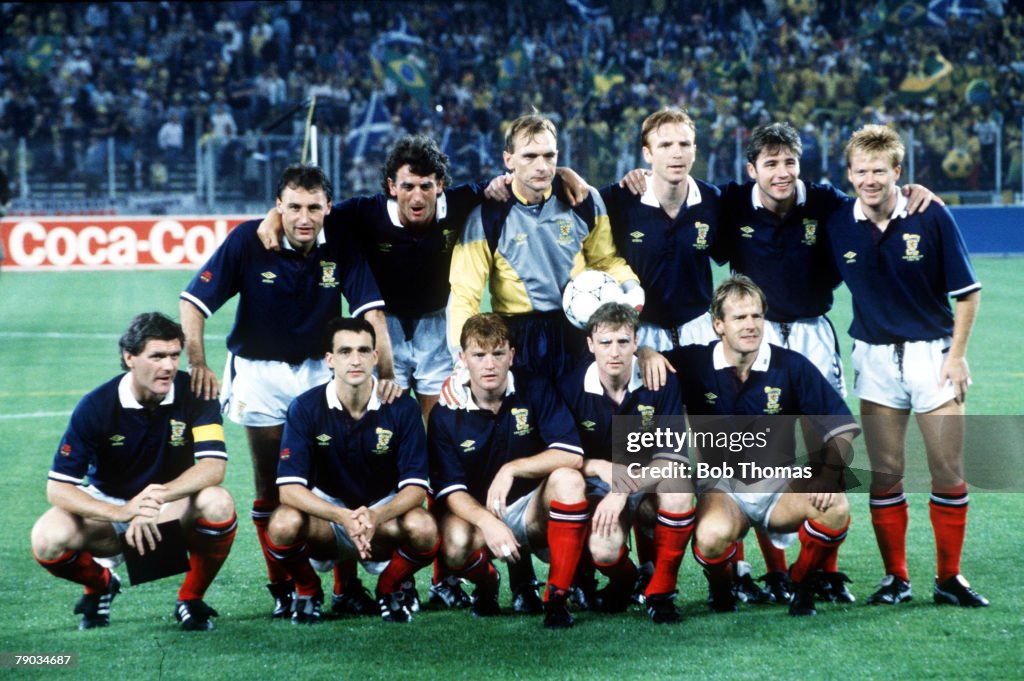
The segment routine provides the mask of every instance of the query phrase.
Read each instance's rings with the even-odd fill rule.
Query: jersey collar
[[[387,211],[392,224],[397,228],[404,229],[404,225],[402,225],[398,210],[397,200],[390,197],[387,201]],[[435,223],[445,219],[447,212],[447,206],[446,195],[443,193],[437,197],[435,211]]]
[[[889,219],[906,218],[908,213],[907,212],[908,200],[897,187],[897,201]],[[869,219],[864,212],[861,201],[859,197],[855,202],[853,209],[854,219],[857,221],[867,221]]]
[[[764,372],[768,370],[771,358],[771,346],[767,340],[763,339],[758,351],[757,357],[751,367],[751,371],[755,371]],[[713,366],[716,371],[727,369],[731,367],[725,357],[722,341],[718,341],[713,348]]]
[[[510,187],[513,195],[518,202],[525,205],[531,205],[528,200],[516,191],[514,182]],[[551,196],[553,192],[553,184],[544,192],[541,203],[546,202]]]
[[[345,411],[344,407],[337,395],[336,388],[336,379],[332,378],[325,386],[327,403],[329,408],[339,410],[343,412]],[[372,390],[370,399],[367,407],[367,411],[375,411],[379,409],[381,404],[378,394],[378,381],[375,376],[371,376],[372,384]]]
[[[688,175],[687,180],[688,189],[686,203],[687,208],[700,204],[702,200],[701,194],[698,186],[695,180],[692,176]],[[654,192],[653,182],[647,182],[646,188],[644,193],[641,197],[641,203],[656,208],[660,208],[661,206]]]
[[[596,362],[592,362],[585,373],[584,380],[584,391],[596,395],[604,395],[605,391],[603,386],[600,381],[598,367]],[[631,393],[643,387],[643,382],[638,362],[635,355],[632,360],[631,375],[630,381],[627,387],[627,391]]]
[[[467,399],[463,408],[468,411],[478,411],[482,409],[476,403],[471,390],[468,379],[465,383]],[[508,376],[508,381],[505,393],[505,398],[515,393],[514,375],[510,370]]]
[[[286,236],[282,235],[282,250],[292,251],[295,252],[296,250],[291,244]],[[317,236],[316,243],[318,247],[326,243],[326,238],[325,231],[322,227]]]
[[[136,399],[131,388],[132,382],[130,373],[126,373],[119,382],[118,389],[119,400],[123,409],[144,409],[143,405]],[[160,406],[170,405],[174,402],[175,394],[175,387],[173,381],[170,390],[160,404]]]
[[[806,204],[807,193],[805,184],[801,179],[796,179],[796,205],[802,206]],[[758,185],[754,181],[752,188],[752,204],[755,209],[765,209],[760,196]]]

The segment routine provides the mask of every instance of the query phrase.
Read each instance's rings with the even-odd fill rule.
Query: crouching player
[[[380,574],[375,592],[383,621],[409,623],[417,606],[405,589],[416,571],[432,562],[438,548],[437,528],[432,516],[423,508],[427,488],[428,460],[421,410],[412,398],[404,395],[390,404],[381,403],[373,373],[378,361],[374,328],[364,318],[337,318],[328,323],[326,360],[335,378],[298,396],[288,409],[279,461],[277,482],[282,504],[271,516],[268,532],[270,555],[291,576],[296,588],[292,611],[293,624],[314,624],[320,621],[323,592],[315,568],[329,571],[337,561],[361,559],[368,570]]]
[[[462,328],[460,357],[468,372],[468,398],[461,407],[436,406],[431,413],[428,427],[431,459],[431,478],[441,510],[444,561],[453,574],[476,584],[471,612],[478,617],[498,614],[499,575],[490,562],[493,557],[514,563],[526,549],[551,563],[545,597],[545,627],[568,628],[575,623],[568,609],[568,592],[586,540],[588,518],[580,443],[570,415],[547,380],[511,370],[514,355],[508,325],[496,314],[473,315]]]
[[[592,315],[587,325],[587,344],[596,361],[574,371],[558,383],[558,388],[573,414],[584,450],[583,474],[586,478],[588,499],[597,500],[593,513],[589,549],[596,568],[610,580],[597,595],[597,607],[607,612],[622,612],[628,607],[638,578],[637,568],[629,558],[625,540],[632,522],[636,520],[643,526],[637,530],[649,536],[653,526],[654,562],[653,574],[644,590],[647,612],[655,623],[674,623],[682,620],[674,604],[678,571],[694,525],[693,490],[689,480],[675,480],[676,489],[668,490],[667,479],[657,493],[647,494],[641,481],[632,482],[621,464],[613,463],[613,416],[632,416],[640,419],[641,427],[654,427],[657,418],[669,415],[681,416],[683,411],[679,388],[673,375],[657,393],[644,387],[635,356],[640,319],[635,309],[622,303],[605,303]],[[635,485],[643,488],[631,494],[628,490]],[[685,462],[685,452],[678,458]]]
[[[112,566],[121,562],[122,541],[142,555],[157,550],[163,537],[157,524],[179,519],[189,553],[190,569],[179,592],[174,614],[184,630],[199,631],[212,629],[217,612],[202,600],[228,554],[237,527],[233,498],[220,484],[225,475],[226,455],[218,400],[201,400],[191,392],[189,374],[177,371],[185,337],[179,324],[157,312],[136,315],[119,341],[122,368],[128,371],[87,394],[76,406],[49,473],[47,495],[52,507],[39,518],[32,531],[31,543],[35,559],[53,575],[84,585],[85,593],[73,611],[81,615],[80,630],[108,626],[111,604],[121,589],[119,577],[101,562]]]
[[[717,612],[736,611],[736,599],[732,584],[736,543],[751,526],[764,528],[776,546],[783,549],[799,536],[801,551],[788,573],[794,587],[789,606],[790,615],[813,615],[816,574],[845,540],[849,519],[849,506],[842,488],[842,467],[849,458],[851,442],[860,430],[842,399],[811,362],[795,352],[764,342],[765,297],[760,289],[746,276],[735,275],[723,281],[716,290],[711,304],[714,328],[721,341],[705,346],[690,345],[668,352],[667,358],[678,370],[686,409],[695,430],[729,429],[737,425],[735,417],[810,416],[824,443],[824,455],[812,477],[788,480],[782,477],[765,479],[760,475],[742,475],[743,469],[737,466],[735,479],[722,479],[700,494],[693,550],[709,581],[711,609]],[[766,425],[772,432],[765,454],[784,467],[795,462],[795,418]],[[757,447],[742,451],[743,461],[762,465]],[[710,459],[713,452],[705,448],[700,454]],[[722,453],[722,461],[729,461],[729,453]]]

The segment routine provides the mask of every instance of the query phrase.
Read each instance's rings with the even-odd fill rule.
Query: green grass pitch
[[[72,609],[80,589],[50,576],[31,559],[29,529],[46,507],[45,476],[72,407],[84,393],[119,372],[115,340],[133,313],[157,308],[177,317],[177,293],[187,283],[190,272],[146,272],[0,273],[0,438],[3,466],[0,494],[5,506],[0,535],[0,653],[77,653],[77,670],[0,670],[0,678],[165,679],[356,678],[527,678],[531,679],[690,678],[811,679],[1020,678],[1024,667],[1024,591],[1020,555],[1024,494],[974,492],[963,571],[993,603],[989,609],[972,611],[933,606],[930,595],[934,553],[925,494],[912,495],[908,548],[916,600],[899,608],[870,608],[861,604],[882,575],[864,495],[853,496],[853,524],[839,559],[860,602],[847,606],[820,605],[817,618],[790,619],[784,608],[745,606],[735,615],[711,615],[704,606],[705,582],[689,555],[680,572],[680,599],[686,621],[678,627],[656,627],[637,609],[619,617],[580,613],[573,631],[545,632],[537,618],[506,616],[482,622],[463,612],[424,612],[409,626],[386,625],[375,618],[328,620],[313,629],[270,621],[263,564],[247,513],[252,499],[251,470],[241,427],[226,423],[230,462],[226,485],[236,497],[241,524],[234,548],[207,600],[222,613],[212,634],[179,632],[172,615],[177,579],[126,588],[114,604],[110,628],[79,633]],[[1024,325],[1024,307],[1019,298],[1023,259],[977,259],[975,264],[986,289],[969,354],[975,382],[967,407],[971,414],[1024,415],[1019,334]],[[231,305],[212,318],[207,331],[211,366],[223,366],[223,341],[234,315]],[[842,289],[832,318],[844,337],[849,321],[849,297]],[[749,542],[747,556],[758,575],[762,566],[755,542]],[[429,577],[424,570],[418,582],[424,598]]]

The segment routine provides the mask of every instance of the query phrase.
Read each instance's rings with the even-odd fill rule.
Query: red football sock
[[[647,534],[645,530],[642,529],[638,526],[634,526],[634,535],[637,557],[637,562],[642,565],[646,563],[653,563],[655,559],[655,547],[653,538]]]
[[[320,579],[310,564],[309,559],[310,550],[307,543],[303,541],[289,546],[277,546],[268,540],[268,555],[277,562],[277,567],[288,577],[294,580],[297,596],[304,597],[312,597],[322,592]]]
[[[400,590],[403,583],[419,570],[432,562],[440,546],[440,539],[433,547],[425,553],[417,553],[406,547],[397,547],[394,551],[388,566],[378,578],[377,594],[389,594]]]
[[[595,560],[594,565],[598,571],[599,571],[613,583],[635,583],[638,576],[638,571],[636,566],[629,557],[627,549],[624,545],[620,551],[618,558],[610,563],[601,563]]]
[[[256,530],[261,549],[266,563],[269,582],[273,584],[287,580],[288,575],[279,562],[274,560],[268,552],[267,530],[272,513],[279,504],[261,499],[255,499],[251,511],[251,518]]]
[[[671,593],[676,590],[679,569],[686,547],[694,528],[695,508],[682,513],[674,513],[662,510],[658,510],[654,531],[654,543],[656,548],[654,573],[645,591],[646,596]]]
[[[478,585],[492,582],[499,577],[496,570],[489,559],[487,550],[482,548],[471,554],[465,564],[457,568],[450,568],[450,574],[456,575]]]
[[[801,547],[797,560],[790,569],[789,573],[792,581],[797,584],[801,583],[807,575],[819,568],[828,557],[838,551],[838,547],[846,537],[849,524],[849,518],[841,529],[832,529],[808,519],[800,526],[799,535]]]
[[[870,509],[874,531],[884,566],[885,572],[905,581],[909,581],[906,557],[906,535],[909,517],[907,502],[903,491],[882,495],[870,494]]]
[[[744,541],[741,539],[736,541],[736,551],[733,558],[734,562],[740,561],[744,561],[745,559]]]
[[[337,561],[332,571],[334,583],[333,588],[334,595],[341,595],[345,590],[348,584],[357,577],[358,569],[358,564],[356,560],[350,559],[345,559]]]
[[[95,594],[106,590],[109,584],[110,576],[110,571],[97,563],[91,553],[85,550],[77,552],[69,550],[50,562],[34,556],[37,562],[53,575],[63,579],[84,585],[86,594]]]
[[[712,587],[719,586],[726,587],[732,583],[732,566],[737,549],[737,543],[734,542],[728,546],[721,556],[714,558],[709,558],[702,554],[694,541],[692,549],[695,559],[704,569],[707,578]]]
[[[785,551],[775,546],[772,542],[767,532],[763,528],[758,527],[755,532],[766,567],[766,572],[787,572],[788,566]]]
[[[968,500],[966,485],[963,485],[962,491],[950,493],[933,491],[930,498],[929,512],[935,538],[937,561],[937,578],[941,582],[960,573],[960,564],[967,522]]]
[[[550,554],[550,566],[548,580],[548,588],[545,592],[545,602],[552,588],[567,591],[571,588],[573,577],[587,538],[589,513],[587,501],[567,504],[552,500],[550,508],[547,530],[547,537]]]
[[[234,512],[229,520],[217,523],[211,522],[200,518],[196,521],[189,539],[189,552],[190,570],[187,574],[178,594],[178,600],[195,600],[202,599],[207,589],[216,576],[227,557],[235,537],[237,528],[237,519]]]

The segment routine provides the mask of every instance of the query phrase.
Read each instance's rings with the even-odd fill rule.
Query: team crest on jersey
[[[372,452],[379,455],[387,453],[390,449],[390,442],[393,436],[393,432],[384,428],[376,427],[377,442],[375,447]]]
[[[713,406],[716,402],[718,396],[711,392],[706,392],[704,396],[706,403]]]
[[[321,261],[320,265],[322,269],[321,280],[319,285],[324,288],[334,288],[338,286],[338,282],[335,276],[336,268],[336,263],[327,261]]]
[[[111,446],[123,446],[125,438],[125,436],[119,434],[115,434],[109,438]]]
[[[744,238],[751,238],[755,230],[749,226],[744,226],[740,228],[741,236]]]
[[[331,440],[331,436],[325,433],[319,435],[315,438],[319,446],[329,446]]]
[[[781,406],[779,402],[781,395],[781,389],[767,386],[764,389],[767,399],[766,407],[763,411],[768,414],[777,414],[781,413]]]
[[[169,422],[171,432],[170,437],[170,445],[176,447],[185,445],[185,436],[186,423],[172,419]]]
[[[588,420],[582,422],[579,424],[585,431],[590,432],[594,432],[596,425],[595,421]]]
[[[513,239],[514,243],[520,246],[525,245],[528,239],[528,235],[524,232],[516,233]]]
[[[707,223],[700,222],[696,222],[694,226],[697,231],[697,236],[693,247],[698,250],[704,250],[708,248],[707,236],[710,228]]]
[[[556,240],[560,245],[570,245],[573,243],[572,230],[572,222],[567,220],[559,220],[557,224],[559,231],[559,235]]]
[[[815,245],[817,237],[816,232],[818,224],[817,220],[803,219],[804,233],[804,237],[802,241],[803,245],[811,246]]]
[[[277,276],[274,272],[268,271],[260,273],[260,275],[262,278],[262,283],[269,284],[275,283]]]
[[[843,254],[846,264],[855,264],[856,260],[857,253],[852,251],[848,251]]]
[[[514,419],[514,434],[521,436],[527,435],[531,433],[532,429],[528,422],[529,414],[529,410],[526,408],[512,408],[511,413]]]
[[[628,235],[632,238],[632,243],[642,243],[645,234],[639,230],[635,230]]]
[[[921,238],[919,234],[904,234],[903,239],[906,245],[906,249],[902,259],[909,262],[915,262],[921,260],[923,256],[918,249]]]
[[[443,229],[441,234],[444,245],[443,250],[447,252],[452,250],[454,246],[457,234],[456,230],[448,229]]]
[[[72,452],[72,448],[70,444],[64,443],[60,448],[60,455],[63,457],[70,457]]]
[[[655,409],[652,405],[638,405],[637,410],[641,416],[641,420],[640,429],[645,431],[652,429],[654,425]]]
[[[475,440],[467,439],[460,443],[459,445],[465,453],[471,452],[475,447]]]

